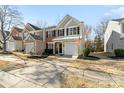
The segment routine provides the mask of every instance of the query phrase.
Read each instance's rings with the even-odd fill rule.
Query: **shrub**
[[[90,49],[90,52],[94,52],[95,50],[94,46],[93,48],[92,46]]]
[[[49,55],[52,54],[53,54],[53,49],[45,49],[45,54]]]
[[[124,49],[115,49],[114,52],[116,57],[124,57]]]
[[[89,48],[85,48],[83,51],[83,54],[86,58],[90,53],[90,49]]]

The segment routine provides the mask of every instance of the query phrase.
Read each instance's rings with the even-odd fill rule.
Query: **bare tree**
[[[94,28],[95,33],[95,37],[94,40],[96,43],[96,50],[99,51],[103,51],[104,35],[104,34],[106,30],[108,23],[110,19],[106,18],[102,20],[96,27],[97,28]]]
[[[37,26],[40,28],[45,28],[47,26],[47,22],[45,21],[39,20],[41,21],[37,21],[36,23],[36,27]]]
[[[56,18],[55,24],[58,24],[61,20],[62,18],[59,14]]]
[[[91,38],[90,37],[92,31],[92,27],[88,25],[85,25],[85,40],[86,42],[85,47],[87,48],[89,44],[87,43],[89,43]]]
[[[22,19],[21,15],[18,11],[18,9],[17,11],[14,7],[5,5],[1,5],[0,8],[0,29],[3,39],[4,40],[0,40],[0,43],[4,44],[3,45],[4,53],[6,50],[6,41],[7,39],[5,34],[4,31],[9,30],[13,25],[17,25],[16,26],[22,23],[21,20]]]

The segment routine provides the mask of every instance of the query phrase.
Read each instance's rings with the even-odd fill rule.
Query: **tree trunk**
[[[4,31],[4,24],[3,26],[4,22],[2,20],[1,23],[1,30],[3,38],[3,51],[6,52],[6,37]]]
[[[6,40],[4,40],[3,47],[3,51],[6,52]]]

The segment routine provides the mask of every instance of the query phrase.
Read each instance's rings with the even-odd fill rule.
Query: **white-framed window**
[[[52,37],[53,35],[52,31],[48,31],[48,37]]]
[[[59,31],[58,29],[58,36],[64,36],[64,29],[60,29]]]
[[[79,27],[75,27],[71,28],[68,28],[68,33],[67,31],[68,35],[79,35]]]
[[[48,49],[53,49],[53,44],[52,43],[48,43]]]
[[[47,35],[49,35],[46,37],[55,37],[55,30],[51,31],[48,31]]]

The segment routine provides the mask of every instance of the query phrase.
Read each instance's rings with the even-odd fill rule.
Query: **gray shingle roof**
[[[22,32],[23,30],[23,29],[16,27],[13,28],[17,29],[18,32]]]
[[[111,21],[116,21],[120,22],[120,21],[124,20],[124,18],[117,18],[119,19],[114,19]]]
[[[4,32],[6,35],[7,36],[11,33],[8,31],[4,31]]]
[[[26,23],[29,25],[34,29],[36,30],[40,30],[41,28],[38,27],[33,25],[34,24]]]
[[[22,37],[12,36],[14,39],[15,40],[22,40]]]
[[[57,27],[55,26],[50,26],[48,27],[44,28],[46,29],[53,29]]]
[[[10,33],[9,31],[4,31],[4,33],[7,37]],[[1,34],[2,34],[1,30],[0,33]]]
[[[36,40],[42,40],[42,38],[40,36],[32,34],[29,34]]]

